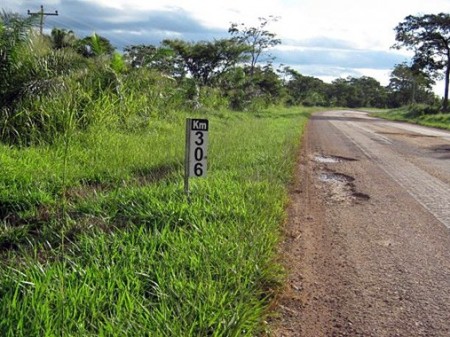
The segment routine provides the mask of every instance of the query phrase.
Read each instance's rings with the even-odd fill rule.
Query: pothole
[[[314,158],[315,161],[319,163],[336,163],[340,161],[337,158],[333,157],[329,157],[320,155],[316,155]]]
[[[328,172],[321,172],[318,177],[320,181],[324,183],[327,187],[326,193],[331,201],[336,202],[346,202],[359,204],[359,203],[367,201],[371,198],[369,195],[356,191],[356,188],[354,184],[355,178],[345,174],[327,171]]]
[[[432,135],[421,134],[417,133],[396,132],[385,132],[379,131],[375,133],[386,135],[401,136],[413,138],[436,138],[436,136]]]
[[[352,158],[345,157],[339,156],[330,156],[319,154],[317,155],[315,155],[314,160],[315,162],[322,163],[336,163],[348,161],[356,161],[356,159]]]
[[[358,201],[366,201],[370,200],[370,196],[366,194],[358,192],[352,191],[352,195],[355,200]]]
[[[353,182],[355,179],[352,177],[344,174],[332,172],[325,172],[320,174],[319,179],[324,182],[329,182],[348,183]]]
[[[446,144],[442,144],[429,148],[432,150],[439,153],[445,153],[450,152],[450,146]]]

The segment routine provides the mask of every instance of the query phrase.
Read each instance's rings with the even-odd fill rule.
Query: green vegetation
[[[437,109],[429,111],[432,107],[424,105],[415,105],[410,107],[390,110],[373,111],[375,116],[391,120],[398,121],[404,121],[417,124],[426,126],[439,128],[446,129],[450,130],[450,113],[437,113]]]
[[[310,112],[315,109],[301,106],[395,107],[413,102],[435,104],[437,98],[428,91],[431,80],[415,68],[404,65],[398,67],[392,85],[386,88],[370,77],[339,79],[329,84],[287,68],[275,70],[267,51],[282,42],[266,28],[276,18],[262,19],[256,28],[232,23],[229,39],[194,42],[167,39],[158,46],[147,45],[129,46],[119,55],[107,39],[96,34],[79,38],[71,31],[55,28],[49,36],[33,33],[36,17],[25,18],[4,11],[0,16],[0,258],[0,336],[230,336],[253,335],[263,332],[269,304],[282,276],[281,268],[276,262],[276,248],[284,219],[288,185],[292,176],[302,131]],[[189,115],[210,119],[209,177],[191,181],[192,201],[189,205],[183,192],[184,122]],[[437,112],[427,105],[414,116],[429,123],[439,119],[448,125],[448,115],[422,116]]]
[[[395,27],[396,34],[395,38],[397,42],[394,46],[396,49],[405,48],[414,52],[411,69],[414,76],[414,90],[416,90],[425,77],[432,80],[444,77],[444,97],[442,101],[442,111],[448,112],[448,106],[450,74],[450,55],[449,51],[450,45],[450,15],[442,12],[438,14],[426,14],[418,16],[409,15]]]
[[[261,41],[261,49],[249,49],[244,40],[234,39],[192,44],[179,41],[166,41],[163,48],[130,48],[130,54],[123,56],[116,53],[107,40],[97,35],[78,39],[73,32],[54,28],[51,36],[39,36],[32,32],[33,20],[3,12],[0,22],[0,168],[0,336],[227,336],[254,335],[263,331],[269,304],[282,276],[275,252],[287,200],[287,186],[292,176],[301,134],[309,114],[304,108],[285,108],[281,106],[284,93],[281,81],[270,66],[252,65],[252,70],[236,63],[246,61],[252,53],[263,53],[267,41]],[[189,205],[183,190],[184,124],[187,115],[210,119],[209,177],[191,181],[192,201]],[[258,30],[245,33],[254,34],[257,42],[259,34]],[[243,111],[230,112],[229,106]]]
[[[0,336],[137,336],[145,334],[167,336],[217,336],[254,335],[264,329],[263,319],[268,313],[268,305],[280,279],[280,268],[275,262],[280,225],[283,221],[287,185],[291,177],[302,129],[308,115],[303,108],[263,110],[273,101],[272,91],[263,89],[270,70],[255,69],[252,81],[262,89],[245,91],[227,91],[211,85],[215,71],[192,77],[168,75],[164,69],[131,67],[97,35],[76,43],[74,34],[55,30],[52,41],[29,32],[30,22],[10,14],[3,18],[0,34],[2,57],[1,111],[0,184]],[[210,118],[209,178],[192,181],[192,204],[187,203],[182,184],[185,118],[194,107],[196,116]],[[231,100],[248,112],[227,112]],[[245,73],[235,68],[231,74],[240,74],[241,88],[247,88]],[[214,44],[195,46],[201,61],[203,48],[214,48]],[[181,43],[180,48],[195,48]]]
[[[262,320],[273,292],[280,280],[280,268],[274,261],[280,226],[283,221],[287,184],[291,179],[301,131],[309,114],[300,109],[276,109],[255,114],[231,113],[210,114],[210,170],[208,179],[192,180],[192,204],[187,204],[182,184],[183,136],[184,116],[171,121],[153,122],[151,128],[129,135],[106,130],[73,136],[67,149],[60,145],[14,149],[3,146],[0,153],[2,171],[1,186],[2,223],[0,229],[0,248],[2,252],[0,274],[0,336],[50,336],[62,333],[66,336],[137,336],[142,334],[176,336],[201,335],[221,336],[252,335],[262,329]]]

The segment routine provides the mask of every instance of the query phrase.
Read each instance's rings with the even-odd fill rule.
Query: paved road
[[[368,117],[365,113],[353,112],[330,112],[323,115],[330,118],[330,123],[353,142],[368,158],[378,164],[387,174],[407,191],[424,207],[446,226],[450,229],[450,133],[443,131],[407,124],[390,122]]]
[[[286,257],[286,267],[290,273],[288,284],[278,303],[281,316],[274,322],[275,336],[450,336],[450,132],[372,118],[365,113],[352,111],[330,111],[315,115],[308,126],[298,170],[298,179],[292,192],[292,204],[283,247]]]

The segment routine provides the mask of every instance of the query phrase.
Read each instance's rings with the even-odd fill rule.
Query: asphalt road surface
[[[299,162],[296,182],[292,188],[288,222],[285,229],[285,240],[280,248],[284,256],[289,281],[277,304],[278,317],[270,323],[275,336],[431,336],[450,337],[450,132],[372,118],[363,112],[347,111],[330,111],[317,114],[311,120],[306,131],[303,149]]]

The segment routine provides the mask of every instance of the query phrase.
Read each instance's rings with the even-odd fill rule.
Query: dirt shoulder
[[[330,114],[324,113],[312,118],[306,131],[295,184],[292,189],[288,223],[285,228],[285,239],[281,248],[289,274],[286,286],[277,303],[278,317],[271,323],[275,336],[450,336],[450,231],[443,222],[446,218],[439,220],[415,194],[422,193],[419,189],[408,189],[408,185],[384,168],[382,160],[370,155],[371,151],[377,154],[379,144],[389,146],[389,151],[405,147],[396,139],[375,139],[377,144],[358,144],[358,132],[367,127],[370,134],[367,141],[374,138],[369,125],[359,124],[354,128],[347,125],[369,122],[354,116],[348,117],[342,113]],[[399,155],[398,163],[389,163],[393,166],[405,164],[407,159]],[[414,165],[414,160],[407,160],[408,164]],[[438,181],[443,184],[445,193],[445,181]],[[416,184],[421,184],[420,176]]]

